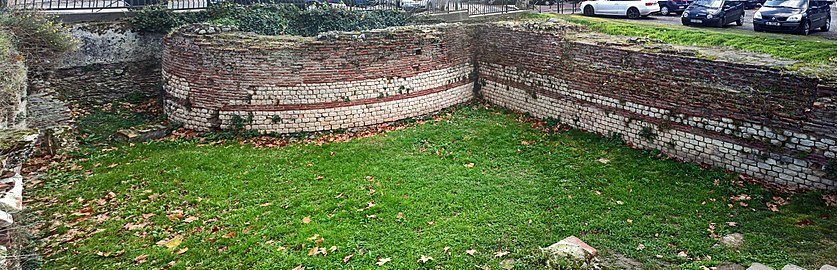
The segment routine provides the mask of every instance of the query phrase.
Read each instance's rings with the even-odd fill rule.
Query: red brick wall
[[[488,102],[544,118],[556,118],[574,127],[608,136],[618,135],[628,143],[642,148],[657,149],[682,160],[705,163],[790,186],[821,189],[837,189],[837,133],[836,84],[763,65],[711,60],[682,53],[643,50],[636,46],[605,45],[589,39],[567,38],[573,29],[564,27],[533,31],[503,24],[467,26],[451,25],[393,28],[360,33],[343,33],[313,38],[255,36],[239,33],[220,33],[201,25],[176,32],[164,40],[163,71],[167,113],[172,120],[181,122],[188,128],[207,130],[229,128],[236,122],[245,124],[245,128],[283,133],[340,129],[371,125],[426,114],[473,98],[472,89],[476,87]]]
[[[470,31],[461,25],[437,27],[433,26],[396,28],[358,33],[343,33],[311,38],[280,36],[270,37],[231,32],[204,33],[206,26],[197,26],[174,33],[164,40],[163,61],[164,78],[167,95],[167,111],[172,119],[184,123],[186,127],[206,130],[230,127],[235,118],[244,118],[247,122],[247,128],[284,133],[358,127],[427,114],[439,109],[438,104],[451,105],[471,99],[471,66]]]
[[[568,39],[558,30],[541,33],[488,24],[477,28],[477,54],[481,90],[489,102],[517,110],[529,112],[539,117],[554,117],[576,127],[606,135],[618,134],[629,143],[648,149],[659,149],[684,160],[706,163],[771,180],[778,183],[809,188],[837,188],[836,175],[828,175],[824,168],[835,161],[837,150],[837,113],[833,101],[829,106],[822,104],[835,95],[835,89],[819,80],[764,66],[732,63],[664,53],[651,53],[629,48]]]

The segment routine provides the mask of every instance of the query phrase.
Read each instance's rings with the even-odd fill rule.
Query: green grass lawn
[[[290,269],[301,265],[308,269],[482,269],[487,265],[498,270],[502,261],[511,259],[515,269],[537,268],[542,261],[539,249],[574,234],[608,256],[620,253],[640,261],[650,268],[697,268],[727,261],[745,263],[760,262],[780,267],[787,262],[817,268],[824,263],[835,264],[837,218],[816,193],[789,195],[731,183],[738,176],[671,160],[589,134],[571,131],[548,134],[534,128],[519,115],[471,103],[451,112],[449,116],[383,134],[336,143],[298,143],[276,148],[258,148],[233,142],[211,145],[207,142],[179,140],[103,148],[62,169],[54,168],[40,186],[27,190],[30,206],[43,222],[40,228],[45,269],[149,269],[173,266],[169,269]],[[739,232],[745,234],[745,244],[739,251],[717,247],[709,229],[714,222],[717,235]],[[776,195],[791,201],[774,213],[765,206]],[[730,195],[748,194],[747,207],[729,201]],[[423,255],[434,258],[423,264],[416,261]],[[313,246],[326,253],[309,256]],[[391,260],[382,266],[375,265],[383,257]],[[510,252],[502,257],[494,257],[497,251]]]
[[[750,52],[762,53],[788,59],[797,60],[807,64],[837,64],[837,41],[815,36],[799,36],[788,34],[763,33],[734,29],[698,28],[638,21],[615,20],[611,19],[588,17],[577,15],[563,15],[539,13],[531,13],[522,18],[527,19],[541,19],[554,17],[573,23],[585,26],[595,31],[613,35],[640,37],[648,38],[674,44],[692,46],[724,46]]]

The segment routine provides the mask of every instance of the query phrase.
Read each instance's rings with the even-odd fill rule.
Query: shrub
[[[204,11],[198,12],[175,12],[163,5],[150,5],[141,9],[132,17],[128,20],[134,29],[143,32],[165,33],[179,26],[191,23],[196,23],[206,21],[208,20]]]
[[[257,7],[255,7],[242,14],[238,20],[238,25],[240,30],[248,32],[252,32],[265,35],[277,35],[284,34],[288,26],[288,22],[280,13]]]
[[[201,22],[208,22],[212,24],[231,25],[237,25],[241,30],[251,32],[268,35],[288,34],[292,35],[315,36],[322,32],[333,31],[360,31],[408,24],[408,18],[404,13],[395,10],[353,11],[324,5],[320,7],[302,10],[294,5],[258,5],[246,6],[230,3],[223,3],[209,7],[206,11],[178,13],[174,12],[163,6],[150,6],[143,9],[130,20],[135,29],[146,32],[167,32],[174,28],[185,24]]]
[[[53,17],[48,16],[41,13],[30,11],[17,11],[0,14],[0,30],[5,29],[13,38],[5,42],[13,44],[26,56],[31,59],[40,59],[54,55],[75,50],[79,47],[80,43],[78,40],[68,33],[67,27],[60,23],[55,21]],[[38,58],[30,57],[37,55]]]

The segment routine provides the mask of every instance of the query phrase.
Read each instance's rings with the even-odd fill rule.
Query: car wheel
[[[641,17],[640,13],[638,9],[634,7],[632,7],[628,9],[626,15],[629,19],[637,19]]]
[[[736,20],[736,25],[739,26],[743,26],[744,15],[743,12],[737,21]]]
[[[670,13],[669,9],[667,8],[669,7],[664,6],[660,8],[660,14],[663,16],[668,16]]]
[[[810,32],[810,22],[806,20],[805,22],[801,24],[799,29],[798,32],[801,35],[808,35]]]
[[[595,13],[597,12],[593,11],[593,6],[585,6],[584,9],[584,16],[592,16],[597,14]]]
[[[594,10],[592,6],[588,5],[589,6],[585,6],[583,10],[583,15],[588,16],[593,16],[594,14]]]
[[[828,32],[830,29],[831,19],[829,16],[825,21],[825,25],[824,25],[819,29],[824,32]]]
[[[726,23],[723,18],[719,18],[718,22],[716,26],[719,28],[723,28],[726,24]]]

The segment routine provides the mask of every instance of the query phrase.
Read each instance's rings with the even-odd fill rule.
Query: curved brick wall
[[[198,25],[175,32],[164,39],[162,58],[166,112],[171,120],[183,123],[184,127],[199,130],[225,129],[237,123],[245,124],[245,128],[268,132],[286,133],[330,130],[373,125],[428,114],[473,98],[470,32],[462,25],[449,25],[391,28],[360,33],[335,33],[315,38],[280,36],[264,36],[235,32],[224,32],[219,29]]]
[[[670,48],[646,50],[642,45],[608,45],[608,42],[624,42],[624,38],[603,42],[594,36],[573,37],[570,29],[554,29],[550,31],[535,31],[497,25],[477,26],[477,62],[482,95],[491,103],[544,118],[556,118],[574,127],[608,136],[618,135],[629,144],[640,148],[660,150],[678,159],[712,165],[787,186],[818,189],[837,189],[837,88],[837,82],[814,78],[771,67],[767,64],[744,64],[740,61],[709,60],[691,56],[679,56]]]

